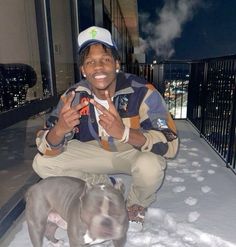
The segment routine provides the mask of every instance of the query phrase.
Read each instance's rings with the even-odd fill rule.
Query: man
[[[166,158],[174,158],[178,149],[178,138],[174,122],[167,110],[163,99],[154,87],[136,76],[119,72],[120,68],[118,50],[108,30],[93,26],[80,33],[78,37],[78,44],[79,66],[84,79],[67,90],[62,96],[57,106],[47,120],[45,129],[39,132],[36,140],[39,153],[35,158],[33,164],[34,170],[43,178],[50,176],[69,176],[78,177],[92,183],[112,183],[107,175],[120,173],[132,175],[132,183],[127,198],[127,207],[130,221],[143,223],[146,209],[155,199],[156,192],[162,183],[166,166]]]

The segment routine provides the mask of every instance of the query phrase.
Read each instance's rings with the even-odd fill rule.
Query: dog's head
[[[89,185],[87,184],[84,192],[81,198],[81,219],[87,226],[87,231],[85,239],[85,243],[90,243],[95,241],[99,239],[102,240],[111,240],[120,239],[127,235],[126,234],[128,227],[128,220],[126,207],[124,197],[121,191],[121,186],[115,187],[108,185],[101,184],[93,185]]]

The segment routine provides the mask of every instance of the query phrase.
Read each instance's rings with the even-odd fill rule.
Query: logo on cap
[[[92,40],[93,39],[95,39],[97,35],[97,30],[96,29],[92,29],[90,32]]]

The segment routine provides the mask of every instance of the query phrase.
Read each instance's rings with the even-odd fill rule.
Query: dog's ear
[[[125,193],[125,186],[121,178],[116,178],[116,183],[114,184],[114,188],[118,190],[124,195]]]
[[[85,190],[87,191],[93,188],[93,184],[89,182],[86,182],[85,185]]]
[[[93,186],[91,183],[87,182],[86,182],[84,186],[83,191],[80,196],[80,202],[82,199],[85,195]]]

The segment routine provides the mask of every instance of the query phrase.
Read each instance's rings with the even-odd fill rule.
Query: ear
[[[116,71],[119,71],[120,69],[120,64],[118,60],[116,60]]]
[[[86,77],[86,74],[85,74],[83,66],[81,66],[80,69],[83,76]]]
[[[124,195],[125,193],[125,186],[122,180],[123,179],[117,178],[116,177],[116,182],[114,186],[114,188],[118,190]]]
[[[82,73],[84,73],[84,69],[82,65],[80,68],[80,69]]]
[[[80,201],[85,195],[85,194],[94,186],[90,183],[86,182],[84,186],[83,191],[80,196]]]
[[[93,186],[93,184],[89,182],[86,181],[85,187],[86,191],[90,190]]]

